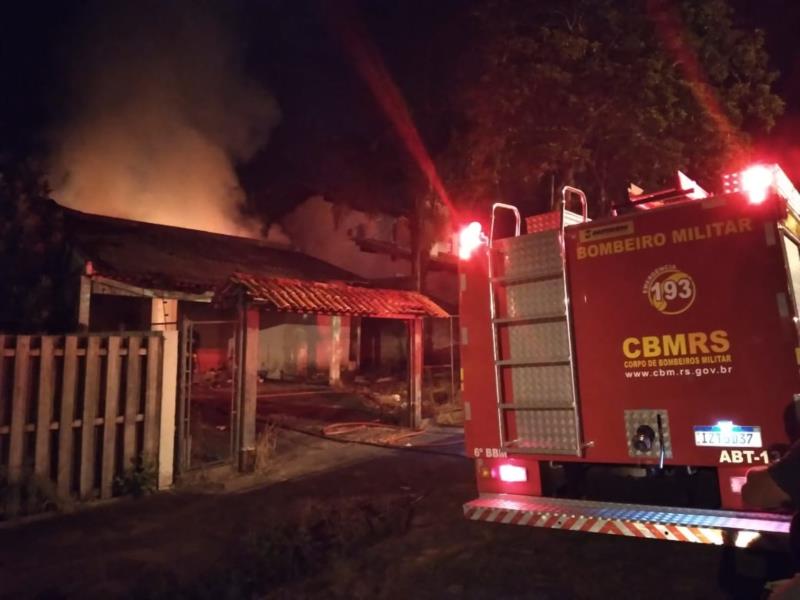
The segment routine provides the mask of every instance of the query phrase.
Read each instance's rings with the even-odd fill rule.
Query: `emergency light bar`
[[[785,200],[796,213],[800,213],[800,194],[780,167],[776,164],[755,164],[740,172],[723,175],[723,193],[745,192],[748,196],[750,203],[759,204],[765,200],[770,191],[774,191]]]

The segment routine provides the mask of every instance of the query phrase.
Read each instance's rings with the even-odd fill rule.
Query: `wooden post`
[[[116,443],[117,424],[116,419],[118,410],[120,379],[120,354],[121,338],[117,336],[110,336],[108,342],[107,350],[106,373],[105,408],[103,419],[103,444],[102,449],[100,498],[110,498],[112,494],[112,486],[115,473]]]
[[[79,297],[78,316],[78,327],[80,331],[88,331],[90,324],[90,308],[92,288],[92,284],[91,279],[87,276],[84,275],[80,277]]]
[[[8,461],[8,480],[11,490],[11,497],[9,501],[9,513],[13,515],[17,513],[20,501],[18,485],[22,478],[23,470],[25,421],[27,409],[26,404],[29,392],[28,377],[28,370],[30,366],[30,336],[17,336],[15,353],[14,374],[10,421],[10,435]]]
[[[351,328],[356,327],[355,344],[355,350],[354,348],[355,359],[352,368],[353,372],[360,370],[362,350],[362,317],[351,317]]]
[[[409,358],[408,362],[409,368],[409,425],[412,429],[416,429],[420,427],[422,419],[422,384],[423,362],[423,320],[419,318],[409,320]]]
[[[40,351],[39,389],[37,407],[36,439],[34,469],[38,476],[49,479],[51,462],[50,451],[50,444],[51,434],[50,427],[52,420],[54,385],[54,336],[42,336]]]
[[[81,431],[81,445],[79,495],[81,499],[88,499],[94,487],[95,473],[95,421],[98,406],[100,375],[100,336],[90,336],[87,343],[82,422]]]
[[[244,354],[239,359],[243,376],[239,405],[239,467],[241,471],[249,472],[255,468],[256,418],[258,383],[258,360],[260,321],[259,308],[251,306],[247,306],[242,310],[241,321],[243,340],[242,349]]]
[[[63,498],[68,498],[71,491],[74,430],[73,429],[75,398],[76,393],[78,360],[77,355],[77,344],[78,340],[76,336],[67,336],[65,342],[61,407],[59,422],[59,441],[57,487],[58,495]]]
[[[337,387],[341,385],[341,359],[342,355],[341,332],[341,316],[336,315],[331,318],[331,348],[329,368],[329,385],[332,387]]]
[[[144,460],[152,464],[157,460],[157,451],[159,436],[161,379],[163,338],[159,335],[155,335],[148,338],[147,358],[147,375],[145,391],[143,454]]]
[[[128,347],[124,412],[123,439],[123,469],[129,469],[136,456],[136,417],[139,411],[141,383],[141,359],[140,355],[141,343],[141,338],[137,336],[128,338]]]

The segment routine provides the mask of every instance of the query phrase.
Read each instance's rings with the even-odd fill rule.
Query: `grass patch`
[[[156,465],[153,462],[145,460],[141,457],[131,459],[131,466],[124,471],[120,476],[115,477],[113,486],[115,495],[130,496],[137,498],[157,492],[158,486],[158,473]]]
[[[278,441],[279,429],[275,423],[267,423],[257,435],[255,449],[255,470],[262,473],[268,471],[271,466],[272,460],[275,455]]]
[[[408,531],[412,514],[412,497],[352,498],[329,502],[309,501],[283,523],[276,523],[272,520],[252,524],[249,531],[230,552],[231,559],[199,580],[189,584],[178,582],[168,573],[147,575],[131,592],[131,598],[235,598],[261,595],[302,579],[342,560],[385,538]]]
[[[70,502],[59,497],[54,484],[48,479],[35,474],[31,469],[24,469],[16,482],[12,482],[6,469],[0,468],[0,520],[4,520],[18,517],[35,515],[53,511],[60,511],[66,508]]]

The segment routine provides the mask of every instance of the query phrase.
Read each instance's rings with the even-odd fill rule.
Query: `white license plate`
[[[695,428],[694,433],[696,446],[712,447],[735,447],[758,448],[762,448],[762,442],[760,428],[758,427],[736,428],[732,431],[723,431],[716,428],[709,427],[707,428]]]

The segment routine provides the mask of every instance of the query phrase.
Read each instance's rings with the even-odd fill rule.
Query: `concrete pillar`
[[[88,331],[90,323],[90,312],[92,285],[90,277],[83,275],[80,278],[78,316],[78,329],[81,331]]]
[[[413,429],[419,428],[422,420],[421,412],[422,406],[422,395],[423,355],[423,320],[418,318],[409,321],[409,358],[408,362],[409,368],[409,426]]]
[[[153,298],[151,302],[151,330],[156,331],[176,331],[178,318],[178,299]]]
[[[329,373],[329,386],[336,387],[341,385],[341,366],[342,352],[341,333],[342,329],[341,316],[333,316],[331,320],[331,349]]]
[[[242,342],[240,346],[242,354],[239,358],[239,363],[242,367],[242,379],[240,388],[239,411],[239,467],[241,471],[250,472],[255,468],[256,418],[258,383],[260,312],[257,307],[248,306],[241,311],[241,328]]]
[[[158,489],[165,489],[172,486],[174,476],[173,472],[175,445],[176,412],[177,392],[178,349],[178,331],[165,331],[164,336],[164,345],[162,371],[162,384],[160,422],[160,432],[158,470]]]

